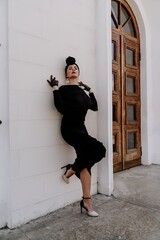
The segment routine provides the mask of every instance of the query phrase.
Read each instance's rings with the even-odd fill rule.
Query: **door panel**
[[[122,109],[123,113],[122,124],[123,146],[123,168],[125,169],[130,167],[135,166],[140,164],[141,153],[140,130],[140,72],[140,66],[139,61],[140,63],[139,54],[139,44],[135,41],[127,38],[127,36],[121,36],[122,40],[122,55],[123,55],[121,64],[122,78]]]
[[[140,113],[140,50],[138,26],[136,24],[136,20],[133,14],[126,1],[122,0],[112,0],[112,91],[113,113],[113,158],[114,172],[120,171],[134,166],[140,165],[141,161],[141,129],[140,122],[141,124]]]

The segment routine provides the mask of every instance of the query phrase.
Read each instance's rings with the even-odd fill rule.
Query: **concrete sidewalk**
[[[114,174],[114,196],[110,197],[99,194],[92,197],[94,208],[99,214],[99,217],[95,218],[89,217],[84,210],[83,214],[80,213],[79,202],[75,203],[46,216],[30,222],[13,230],[5,229],[0,230],[0,239],[5,240],[77,240],[120,240],[160,240],[160,165],[152,165],[150,166],[140,166],[118,173]]]

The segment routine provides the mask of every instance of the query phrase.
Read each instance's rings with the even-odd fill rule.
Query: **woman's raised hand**
[[[81,82],[79,82],[79,86],[81,86],[85,89],[83,90],[90,91],[91,88],[85,84]]]
[[[55,76],[54,79],[52,75],[50,77],[50,82],[48,79],[47,81],[51,87],[58,86],[59,82],[60,81],[56,80]]]

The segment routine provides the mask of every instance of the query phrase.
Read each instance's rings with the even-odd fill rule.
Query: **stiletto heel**
[[[82,199],[80,203],[81,212],[82,214],[82,209],[84,208],[88,213],[88,209],[84,206],[84,203]]]
[[[66,168],[66,170],[62,177],[64,181],[68,184],[69,184],[69,177],[68,179],[65,175],[67,172],[72,166],[72,164],[67,164],[69,165],[66,165],[62,167],[61,168],[61,169]]]
[[[89,212],[87,208],[84,204],[84,202],[82,199],[80,202],[80,206],[81,212],[82,214],[82,209],[84,208],[87,212],[88,215],[92,217],[96,217],[100,215],[96,212],[94,211]],[[83,196],[83,199],[90,199],[90,197],[88,198],[84,198]]]

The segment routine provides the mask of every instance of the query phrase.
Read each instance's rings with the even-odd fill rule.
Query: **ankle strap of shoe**
[[[81,197],[84,199],[91,199],[91,197]]]

